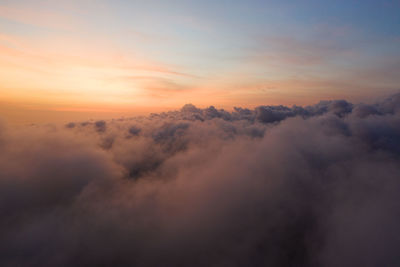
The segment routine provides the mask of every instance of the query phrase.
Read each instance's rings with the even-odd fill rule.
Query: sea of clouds
[[[343,100],[322,102],[308,107],[261,106],[254,109],[236,108],[231,112],[213,108],[200,109],[186,104],[181,110],[142,117],[117,119],[105,121],[72,122],[62,127],[51,125],[34,125],[15,128],[0,124],[0,266],[322,266],[400,266],[400,93],[375,104],[352,104]]]

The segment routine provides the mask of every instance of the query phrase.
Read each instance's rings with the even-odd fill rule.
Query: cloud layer
[[[254,109],[237,108],[229,112],[212,107],[201,109],[189,104],[178,111],[133,118],[104,121],[72,122],[62,127],[48,126],[32,126],[15,129],[3,125],[0,130],[0,265],[5,266],[398,266],[400,206],[400,100],[399,93],[373,105],[349,103],[343,100],[322,102],[309,107],[261,106]]]

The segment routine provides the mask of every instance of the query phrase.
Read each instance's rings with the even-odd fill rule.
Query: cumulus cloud
[[[398,266],[400,262],[398,255],[400,240],[399,222],[400,158],[400,94],[374,104],[352,104],[344,100],[326,101],[308,107],[261,106],[254,109],[236,108],[231,112],[213,107],[201,109],[189,104],[180,110],[134,118],[80,123],[74,122],[61,127],[32,126],[16,129],[0,126],[0,265],[6,266],[310,266]]]

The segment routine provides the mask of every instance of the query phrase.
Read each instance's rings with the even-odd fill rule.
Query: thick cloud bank
[[[261,106],[253,110],[242,108],[229,112],[212,107],[201,109],[186,104],[181,110],[144,117],[106,121],[72,122],[62,127],[48,126],[32,126],[13,129],[4,125],[0,130],[0,266],[400,266],[400,93],[374,105],[352,104],[345,101],[327,101],[308,107]]]

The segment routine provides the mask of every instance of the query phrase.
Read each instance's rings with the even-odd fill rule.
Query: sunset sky
[[[88,1],[40,1],[0,0],[0,116],[9,121],[27,122],[86,119],[92,117],[110,117],[135,115],[179,108],[188,102],[201,107],[212,105],[230,110],[233,106],[252,107],[259,105],[305,105],[314,103],[321,99],[346,99],[357,102],[398,92],[400,88],[400,1],[377,0],[299,1],[258,0],[240,1],[151,1]]]

